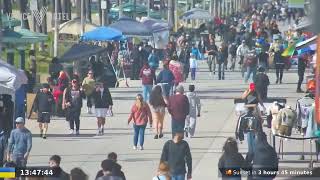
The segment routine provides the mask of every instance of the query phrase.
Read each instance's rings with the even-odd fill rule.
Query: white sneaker
[[[133,146],[133,150],[137,150],[137,146]]]
[[[101,130],[99,128],[97,131],[97,135],[96,133],[97,136],[101,135]]]
[[[69,132],[70,135],[72,135],[76,132],[74,130],[70,129]]]
[[[140,151],[144,150],[143,146],[141,146],[140,145],[139,150],[142,150]]]

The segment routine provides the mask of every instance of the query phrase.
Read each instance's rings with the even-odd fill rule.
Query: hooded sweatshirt
[[[197,115],[197,111],[199,113],[201,110],[201,106],[200,99],[195,92],[187,92],[186,95],[189,101],[189,116],[194,117],[198,116]]]

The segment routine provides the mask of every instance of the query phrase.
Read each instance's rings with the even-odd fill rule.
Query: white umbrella
[[[209,13],[211,12],[202,9],[196,8],[194,8],[190,10],[185,12],[180,18],[180,19],[187,20],[208,20],[213,19],[213,16]]]
[[[71,20],[64,23],[60,25],[59,29],[59,33],[62,34],[67,34],[76,35],[81,35],[81,20],[80,18],[76,18],[76,19]],[[85,25],[85,32],[90,31],[98,27],[98,26],[89,22],[86,22]]]

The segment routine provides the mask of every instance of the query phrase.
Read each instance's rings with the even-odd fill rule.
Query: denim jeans
[[[224,63],[219,63],[218,66],[218,74],[219,80],[223,79],[224,80],[225,71],[225,67]]]
[[[170,83],[166,84],[162,84],[162,88],[163,94],[165,97],[169,97],[171,95],[173,86],[171,85],[173,84]]]
[[[256,67],[252,67],[248,66],[247,69],[246,73],[245,82],[249,82],[247,81],[251,78],[250,77],[252,73],[252,81],[254,81],[256,75],[257,69]]]
[[[19,154],[13,154],[12,156],[12,160],[16,165],[18,167],[23,168],[21,167],[26,167],[27,163],[27,161],[23,156],[25,155]]]
[[[196,74],[196,68],[191,68],[191,79],[194,80],[195,80]]]
[[[185,174],[180,174],[182,175],[173,175],[171,176],[171,180],[185,180]]]
[[[249,153],[254,153],[255,147],[255,136],[254,132],[248,132],[247,135],[248,150]]]
[[[153,86],[151,85],[142,85],[143,89],[143,97],[145,102],[148,102],[149,100],[152,89]]]
[[[175,133],[178,132],[183,132],[185,127],[185,120],[180,121],[174,120],[172,119],[171,123],[172,122],[171,126],[172,124],[172,137],[174,137]]]
[[[137,146],[138,142],[138,138],[139,140],[140,143],[139,143],[142,148],[144,144],[144,137],[145,133],[146,125],[133,125],[134,131],[134,146]]]

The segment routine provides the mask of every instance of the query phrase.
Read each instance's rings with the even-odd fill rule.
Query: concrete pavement
[[[78,137],[67,135],[69,127],[64,119],[53,120],[50,125],[48,139],[44,140],[38,137],[39,132],[36,121],[31,121],[27,122],[27,127],[31,130],[34,135],[33,142],[33,147],[29,161],[29,165],[34,166],[46,165],[50,156],[54,154],[61,155],[62,159],[61,165],[66,171],[70,171],[73,167],[80,167],[93,179],[100,168],[100,164],[102,160],[107,158],[107,154],[113,151],[118,153],[119,162],[122,166],[128,180],[145,180],[152,179],[156,172],[163,145],[171,137],[170,132],[170,118],[167,113],[165,120],[165,135],[163,139],[157,140],[152,139],[154,135],[151,129],[146,129],[145,146],[145,151],[137,151],[132,149],[133,130],[131,125],[127,126],[127,119],[136,94],[141,92],[140,81],[130,81],[130,88],[125,88],[111,89],[111,93],[114,99],[114,117],[108,119],[104,136],[95,136],[96,132],[96,119],[92,116],[87,114],[84,107],[81,117],[81,135]],[[205,62],[200,63],[200,71],[197,75],[197,80],[191,83],[196,84],[196,89],[202,100],[202,115],[198,120],[196,137],[191,139],[187,139],[190,145],[193,158],[193,179],[198,180],[218,179],[218,173],[217,164],[222,152],[222,147],[227,137],[234,137],[234,133],[236,124],[236,116],[234,110],[233,99],[240,96],[247,86],[243,81],[239,72],[226,72],[226,80],[222,81],[217,80],[217,77],[211,77],[207,71]],[[295,106],[295,100],[303,94],[295,94],[297,75],[294,73],[285,73],[284,80],[284,84],[278,85],[272,84],[270,87],[270,96],[275,97],[286,97],[290,105]],[[302,147],[302,142],[298,141],[286,141],[284,149],[286,153],[284,160],[298,160]],[[292,163],[289,161],[283,161],[280,165],[291,167],[307,167],[308,163]],[[245,154],[247,151],[247,145],[245,141],[243,144],[239,145],[239,150]],[[272,83],[275,82],[275,74],[269,74]],[[305,143],[305,150],[308,152],[309,145]],[[191,82],[189,81],[184,84],[186,89]],[[311,158],[306,155],[306,159]]]

